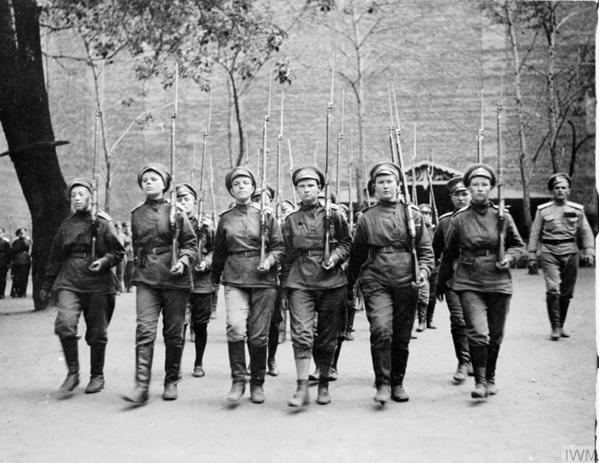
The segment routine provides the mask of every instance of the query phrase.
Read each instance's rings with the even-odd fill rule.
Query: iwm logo
[[[562,448],[562,457],[561,461],[568,462],[598,462],[598,456],[596,451],[593,446],[580,446],[573,445]]]

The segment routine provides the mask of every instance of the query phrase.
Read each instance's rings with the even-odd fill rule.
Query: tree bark
[[[69,204],[66,197],[66,187],[54,146],[49,143],[55,140],[52,126],[44,77],[39,26],[39,9],[35,0],[0,0],[0,119],[15,169],[32,217],[32,257],[33,297],[35,310],[43,310],[47,304],[38,298],[53,238],[62,221],[69,214]],[[14,152],[24,145],[37,143],[24,152]]]

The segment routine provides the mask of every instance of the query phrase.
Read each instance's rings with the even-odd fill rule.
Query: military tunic
[[[0,298],[4,298],[5,291],[6,285],[6,281],[8,270],[10,266],[12,258],[12,248],[9,240],[4,238],[0,238]]]
[[[31,242],[28,238],[20,237],[12,242],[12,253],[11,276],[13,280],[11,291],[11,297],[26,297],[29,275],[31,267],[31,259],[30,252]]]

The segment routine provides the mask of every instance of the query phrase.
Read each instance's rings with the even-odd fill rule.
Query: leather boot
[[[375,395],[373,400],[383,406],[384,405],[389,401],[390,397],[390,385],[388,384],[382,383],[376,385],[377,390]]]
[[[227,396],[227,400],[233,403],[237,403],[244,393],[246,381],[245,379],[246,371],[245,344],[242,340],[237,342],[228,342],[228,349],[232,380],[232,386]]]
[[[60,339],[68,370],[68,375],[58,390],[62,394],[66,394],[72,392],[79,384],[79,371],[78,348],[78,341],[77,337],[67,337],[69,338]]]
[[[264,403],[265,399],[263,387],[265,376],[266,368],[267,346],[256,346],[248,344],[250,356],[251,371],[250,384],[251,401],[254,403]]]
[[[271,325],[269,332],[268,345],[268,359],[267,363],[268,369],[268,374],[271,376],[278,376],[279,372],[277,367],[276,358],[276,354],[279,342],[279,324]]]
[[[297,389],[293,396],[288,402],[288,406],[293,407],[299,407],[304,406],[309,404],[308,380],[297,380]]]
[[[433,318],[436,302],[435,298],[432,302],[430,301],[427,306],[426,310],[427,328],[430,329],[437,329],[437,328],[433,323]]]
[[[90,381],[85,389],[85,393],[97,393],[101,391],[105,384],[103,373],[103,371],[105,360],[105,352],[106,344],[92,344],[90,352],[90,362],[91,366],[90,375]]]
[[[375,349],[371,346],[371,352],[375,375],[375,381],[377,389],[376,395],[374,397],[374,401],[383,405],[389,401],[390,397],[390,388],[391,366],[392,361],[391,358],[391,351],[389,348],[379,349]]]
[[[560,313],[559,300],[558,296],[547,296],[546,298],[547,310],[552,329],[551,333],[550,338],[555,341],[559,340],[560,336]]]
[[[559,301],[560,323],[560,336],[566,338],[571,337],[564,329],[564,325],[568,311],[570,303],[570,299],[562,297],[559,297]]]
[[[463,382],[467,375],[472,376],[471,360],[468,341],[466,334],[460,334],[452,333],[452,338],[456,356],[458,360],[458,366],[453,378],[456,382]]]
[[[347,318],[346,331],[345,340],[349,341],[353,341],[354,339],[353,333],[354,329],[353,328],[355,317],[356,312],[354,307],[350,306],[347,311]]]
[[[475,346],[471,345],[470,348],[472,362],[474,371],[476,389],[471,392],[471,397],[475,399],[482,399],[487,398],[488,394],[486,378],[486,369],[488,353],[487,354],[488,349],[487,346]]]
[[[406,402],[410,399],[403,387],[403,382],[405,375],[408,357],[408,353],[406,350],[394,349],[391,352],[391,399],[398,402]]]
[[[133,390],[127,394],[123,396],[123,399],[134,404],[139,405],[146,403],[148,400],[148,393],[151,375],[154,345],[152,344],[144,344],[136,347],[136,370],[135,381],[136,383]]]
[[[171,345],[166,345],[165,362],[165,376],[163,398],[165,400],[176,400],[178,397],[177,385],[179,378],[183,346]]]
[[[417,332],[421,332],[425,330],[426,328],[426,322],[427,304],[419,303],[417,307],[418,319],[418,326],[416,330]]]
[[[495,384],[495,373],[497,360],[500,348],[500,345],[496,344],[488,346],[487,362],[486,369],[486,378],[488,393],[491,395],[495,395],[498,393],[498,389]]]
[[[328,378],[322,376],[319,380],[318,388],[318,392],[317,403],[321,405],[325,405],[330,403],[331,401],[328,388],[329,382]]]

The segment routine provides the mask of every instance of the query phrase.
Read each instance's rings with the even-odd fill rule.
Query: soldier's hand
[[[40,297],[42,301],[45,301],[49,299],[50,297],[50,292],[42,289],[40,292]]]
[[[201,273],[201,272],[205,272],[207,269],[207,265],[206,261],[203,261],[201,262],[195,266],[195,271]]]
[[[411,286],[416,289],[419,289],[424,287],[426,283],[427,278],[427,274],[420,270],[419,275],[419,280],[414,282],[411,282]]]
[[[444,299],[445,292],[445,288],[441,288],[442,287],[436,286],[436,288],[435,295],[438,301],[442,302]]]
[[[506,269],[510,268],[511,264],[514,260],[512,257],[507,255],[502,261],[498,262],[496,262],[496,267],[499,269]]]
[[[336,266],[337,262],[337,260],[333,257],[326,261],[323,261],[322,263],[322,267],[327,271],[328,271],[332,269]]]
[[[178,261],[170,270],[171,273],[175,275],[181,275],[183,274],[185,270],[185,266],[182,262]]]
[[[595,257],[591,255],[587,255],[585,256],[584,257],[584,261],[585,265],[592,267],[594,266],[595,262]]]
[[[527,262],[528,273],[531,275],[536,275],[539,273],[538,262],[537,264],[537,259],[529,259]]]
[[[262,273],[266,273],[270,271],[271,265],[270,261],[267,259],[265,259],[265,261],[261,263],[258,267],[258,271]]]
[[[93,272],[99,272],[102,268],[102,264],[101,260],[97,260],[93,262],[92,262],[89,267],[89,270]]]

